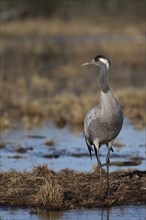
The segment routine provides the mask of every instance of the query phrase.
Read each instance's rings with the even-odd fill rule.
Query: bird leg
[[[109,171],[110,157],[110,147],[108,147],[108,151],[106,159],[107,173],[107,190],[109,196]]]
[[[103,194],[103,183],[102,170],[102,164],[100,160],[99,150],[100,149],[95,147],[97,146],[94,146],[96,158],[97,158],[97,161],[100,173],[100,177],[101,187],[101,194]]]
[[[95,153],[97,160],[98,165],[100,172],[100,179],[102,182],[102,165],[100,160],[99,149],[100,148],[97,149],[95,145],[94,147]]]
[[[108,148],[108,151],[106,159],[107,174],[107,193],[109,196],[110,192],[109,179],[109,170],[110,158],[110,154],[111,148],[113,151],[112,147],[114,140],[113,140],[107,144]]]
[[[95,155],[96,155],[98,165],[100,172],[100,176],[101,184],[103,185],[102,171],[102,164],[100,160],[99,149],[100,149],[100,145],[98,139],[95,139],[94,144]]]

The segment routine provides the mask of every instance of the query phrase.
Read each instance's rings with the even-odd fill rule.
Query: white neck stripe
[[[108,60],[103,58],[99,58],[100,61],[106,65],[107,69],[109,69],[109,64]]]

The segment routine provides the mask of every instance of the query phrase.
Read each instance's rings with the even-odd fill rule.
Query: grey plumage
[[[106,144],[116,138],[120,131],[122,126],[123,121],[123,117],[122,112],[118,103],[114,97],[112,95],[110,91],[109,91],[105,94],[104,95],[101,91],[101,98],[95,107],[88,111],[85,117],[84,122],[84,131],[85,137],[87,141],[90,145],[94,144],[94,140],[97,139],[99,140],[99,144],[102,145],[102,144]]]
[[[95,154],[97,158],[99,169],[100,167],[100,174],[102,180],[102,171],[101,167],[102,165],[100,161],[99,152],[100,147],[104,144],[108,146],[108,151],[106,159],[107,171],[107,173],[109,173],[110,151],[113,150],[112,145],[115,138],[116,138],[120,131],[122,127],[123,121],[123,115],[120,107],[117,101],[113,95],[112,94],[108,85],[107,76],[107,72],[109,68],[110,64],[110,61],[102,55],[98,55],[100,56],[97,56],[92,60],[86,63],[82,64],[83,66],[85,65],[92,64],[97,65],[101,68],[99,76],[99,84],[101,91],[101,97],[97,104],[90,110],[86,113],[86,115],[84,119],[84,132],[86,143],[87,144],[90,156],[92,159],[92,152],[93,150],[92,145],[94,148]],[[109,178],[108,176],[107,183],[109,186]]]

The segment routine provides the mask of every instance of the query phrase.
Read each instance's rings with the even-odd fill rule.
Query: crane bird
[[[107,79],[107,73],[111,64],[110,60],[103,56],[104,55],[99,55],[95,57],[95,58],[88,62],[82,64],[82,66],[89,65],[91,64],[96,65],[100,67],[100,71],[98,79],[101,92],[101,96],[99,100],[96,105],[87,112],[84,119],[84,133],[86,142],[89,152],[89,153],[92,160],[92,150],[93,152],[92,145],[94,148],[95,154],[97,159],[98,165],[100,172],[100,177],[102,183],[102,177],[102,165],[100,159],[99,151],[100,147],[104,144],[108,147],[108,150],[106,158],[107,176],[107,185],[108,195],[109,193],[109,173],[110,155],[110,151],[114,151],[113,150],[112,146],[115,139],[119,133],[122,127],[123,121],[123,115],[120,106],[110,90]]]

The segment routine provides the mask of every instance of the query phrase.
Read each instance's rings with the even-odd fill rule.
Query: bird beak
[[[95,64],[95,60],[94,59],[90,61],[82,64],[81,66],[90,65],[91,64]]]

